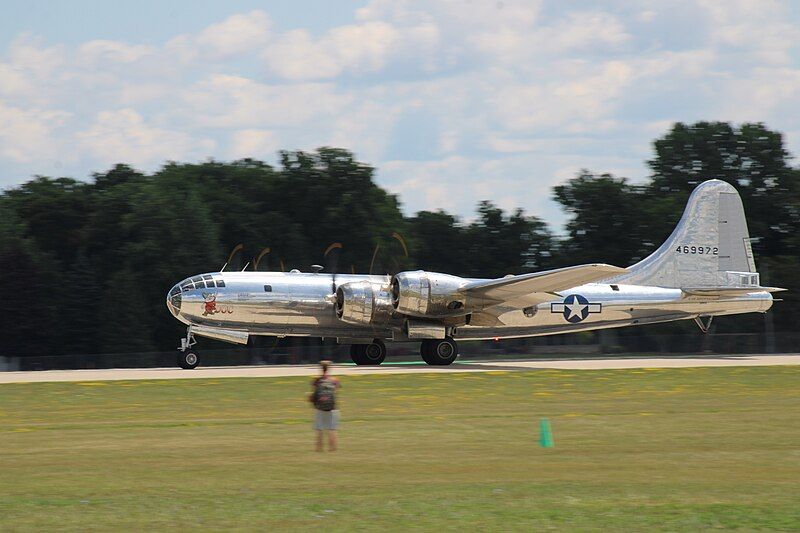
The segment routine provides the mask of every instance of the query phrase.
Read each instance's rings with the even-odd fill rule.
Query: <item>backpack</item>
[[[320,378],[315,382],[314,400],[314,404],[317,409],[324,411],[331,411],[335,409],[335,400],[336,384],[333,380],[326,378]]]

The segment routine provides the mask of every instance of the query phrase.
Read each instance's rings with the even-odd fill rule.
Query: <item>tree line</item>
[[[5,319],[0,355],[132,352],[173,349],[183,330],[164,307],[165,294],[174,283],[194,273],[219,270],[227,260],[231,269],[285,270],[319,264],[342,271],[384,273],[416,268],[475,277],[495,277],[588,262],[630,265],[654,250],[672,231],[694,186],[707,179],[720,178],[736,186],[743,199],[762,282],[791,289],[773,309],[775,330],[794,331],[798,305],[800,242],[800,170],[793,168],[781,134],[760,123],[735,125],[723,122],[700,122],[690,125],[678,123],[655,142],[650,177],[637,185],[622,177],[583,171],[550,193],[569,215],[565,236],[556,236],[544,221],[519,209],[508,213],[488,200],[478,204],[474,220],[466,222],[442,210],[403,215],[398,198],[375,184],[374,169],[344,149],[323,147],[313,152],[283,151],[276,167],[255,159],[191,164],[170,162],[149,175],[122,163],[85,181],[40,176],[0,193],[0,274]],[[748,317],[727,325],[734,330],[757,331],[764,326],[760,317]],[[333,265],[323,251],[334,241],[343,244]],[[240,250],[231,257],[229,252],[241,242]]]

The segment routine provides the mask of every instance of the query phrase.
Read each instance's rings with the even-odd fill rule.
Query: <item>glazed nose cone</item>
[[[167,295],[166,302],[167,307],[173,316],[178,317],[180,313],[181,303],[181,291],[180,286],[176,284],[169,292]]]

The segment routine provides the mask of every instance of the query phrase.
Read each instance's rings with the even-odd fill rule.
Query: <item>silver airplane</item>
[[[175,285],[167,295],[168,310],[188,328],[179,348],[178,365],[185,369],[195,368],[199,362],[195,335],[246,345],[253,336],[305,336],[336,338],[339,344],[350,344],[352,361],[359,365],[380,365],[386,357],[385,341],[403,342],[421,341],[421,358],[430,365],[450,365],[458,355],[457,340],[517,338],[692,319],[705,333],[715,316],[767,311],[773,303],[772,293],[783,289],[760,286],[741,200],[734,186],[716,179],[701,183],[692,193],[682,217],[667,241],[648,257],[627,268],[601,264],[589,264],[493,279],[471,279],[421,270],[401,272],[393,276],[327,274],[316,264],[311,272],[214,272],[193,276]]]

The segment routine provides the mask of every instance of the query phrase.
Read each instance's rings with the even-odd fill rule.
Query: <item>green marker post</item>
[[[546,448],[550,448],[554,447],[554,442],[549,421],[547,418],[542,418],[540,422],[540,443],[541,447]]]

